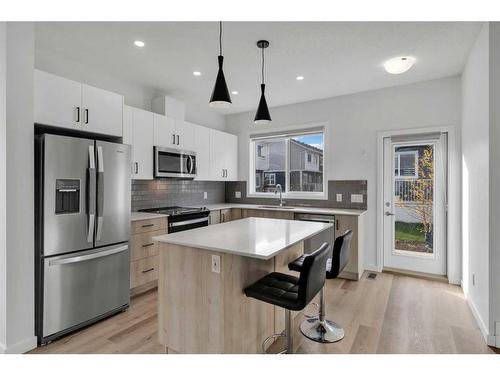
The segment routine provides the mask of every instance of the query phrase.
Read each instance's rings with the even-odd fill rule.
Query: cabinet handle
[[[156,268],[149,268],[151,269],[143,270],[142,273],[147,273],[152,271]]]
[[[144,228],[149,227],[155,226],[154,225],[154,224],[146,224],[141,226]]]
[[[336,229],[338,232],[339,228],[339,221],[337,218],[336,223]]]
[[[135,174],[138,174],[138,162],[133,163],[135,164]]]
[[[179,139],[180,139],[179,135],[177,135],[177,145],[179,145]]]
[[[221,213],[222,217],[222,222],[225,222],[225,214],[223,213]]]
[[[85,109],[85,124],[88,124],[89,120],[89,110],[87,109]]]
[[[173,134],[172,137],[172,144],[176,145],[174,144],[176,144],[175,139],[175,134]]]
[[[152,246],[155,244],[153,243],[150,243],[142,245],[143,248],[150,247],[148,246]]]
[[[76,122],[79,123],[80,121],[80,108],[78,105],[76,108]]]

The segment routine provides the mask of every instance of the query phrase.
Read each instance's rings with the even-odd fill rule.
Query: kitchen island
[[[265,338],[284,329],[284,309],[246,297],[243,292],[244,288],[271,272],[295,273],[288,271],[288,263],[303,254],[303,241],[331,227],[331,224],[324,223],[262,218],[247,218],[191,230],[154,237],[159,246],[160,266],[158,287],[159,293],[159,340],[168,353],[262,353],[261,345]],[[301,337],[294,328],[295,337]]]

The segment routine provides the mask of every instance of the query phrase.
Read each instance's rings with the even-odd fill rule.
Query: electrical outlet
[[[205,199],[207,199],[208,198],[207,193],[208,192],[204,192],[203,197]]]
[[[212,261],[212,268],[211,266],[212,272],[220,274],[220,269],[221,271],[220,264],[220,256],[218,255],[212,255],[211,259]]]
[[[363,195],[361,194],[351,194],[351,202],[354,203],[363,203]]]
[[[338,202],[342,202],[342,194],[337,193],[336,196],[336,201]]]
[[[235,191],[235,198],[241,198],[241,192],[239,191]]]

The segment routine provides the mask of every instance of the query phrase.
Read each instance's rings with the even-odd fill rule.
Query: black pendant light
[[[261,91],[261,95],[257,111],[254,119],[254,123],[260,125],[266,125],[270,124],[272,120],[269,111],[265,97],[264,69],[265,60],[264,59],[264,49],[269,46],[269,42],[265,40],[261,40],[257,42],[257,46],[261,49],[262,53],[262,76]]]
[[[211,97],[209,105],[215,108],[226,108],[230,107],[232,103],[225,79],[223,71],[222,41],[222,22],[219,22],[219,50],[218,63],[219,67],[215,84]]]

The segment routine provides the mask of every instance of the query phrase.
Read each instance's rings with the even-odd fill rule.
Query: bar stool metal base
[[[342,340],[344,337],[344,329],[334,322],[329,320],[323,319],[325,320],[321,321],[317,318],[310,318],[302,322],[300,329],[303,335],[312,340],[321,343],[333,343]]]

